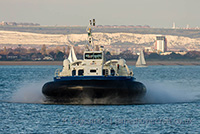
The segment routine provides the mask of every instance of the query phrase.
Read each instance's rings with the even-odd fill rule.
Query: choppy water
[[[47,105],[42,103],[44,98],[41,92],[41,89],[44,83],[53,79],[54,71],[58,68],[62,68],[59,66],[0,66],[0,129],[0,133],[150,133],[184,133],[199,134],[200,132],[200,66],[150,66],[146,68],[138,68],[132,67],[136,78],[147,86],[147,93],[144,99],[145,104],[141,105],[98,105],[94,106],[74,105]]]

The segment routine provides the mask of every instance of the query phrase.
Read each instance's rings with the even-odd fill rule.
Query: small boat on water
[[[147,67],[146,62],[144,56],[143,50],[141,50],[138,58],[136,63],[136,67]]]
[[[73,46],[71,46],[70,52],[68,58],[63,61],[63,70],[56,70],[54,80],[45,84],[42,89],[42,92],[46,98],[46,102],[54,103],[71,104],[134,104],[141,103],[141,98],[145,95],[146,91],[146,87],[140,82],[136,81],[133,76],[133,72],[129,70],[125,60],[123,59],[116,59],[105,61],[104,52],[104,48],[101,46],[97,48],[100,50],[95,50],[92,39],[92,28],[95,24],[93,19],[93,26],[91,20],[87,30],[88,34],[89,46],[87,45],[86,49],[83,55],[83,60],[78,60],[76,57]]]

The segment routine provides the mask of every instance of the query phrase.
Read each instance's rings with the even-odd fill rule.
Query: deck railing
[[[54,76],[57,77],[59,77],[59,75],[61,71],[61,69],[56,69]]]

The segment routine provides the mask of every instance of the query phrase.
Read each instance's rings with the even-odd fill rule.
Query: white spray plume
[[[147,89],[147,92],[145,97],[144,100],[145,103],[171,103],[186,102],[190,102],[198,100],[198,95],[200,94],[200,90],[196,89],[191,89],[191,87],[189,87],[179,84],[181,83],[177,83],[166,81],[160,82],[154,81],[150,81],[152,82],[146,82],[144,83]]]
[[[41,103],[45,102],[43,101],[45,97],[43,96],[42,91],[42,87],[44,83],[45,82],[36,82],[30,83],[26,82],[26,83],[24,82],[17,91],[15,91],[11,99],[11,102],[26,103]]]

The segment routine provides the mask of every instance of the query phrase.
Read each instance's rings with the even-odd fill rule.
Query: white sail
[[[146,62],[144,56],[143,50],[141,50],[137,61],[136,63],[136,67],[146,67]]]
[[[68,58],[68,60],[71,62],[69,63],[76,61],[77,59],[76,55],[75,54],[73,46],[71,46],[70,52]]]
[[[76,55],[74,51],[74,50],[73,46],[71,50],[72,50],[72,55],[73,61],[76,61],[77,59]]]

